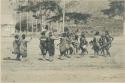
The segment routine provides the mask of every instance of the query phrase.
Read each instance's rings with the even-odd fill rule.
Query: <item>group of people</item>
[[[93,52],[94,50],[94,55],[96,56],[100,55],[104,56],[109,55],[110,57],[110,52],[109,50],[111,46],[113,40],[113,36],[112,38],[108,31],[104,31],[106,32],[103,34],[101,34],[97,31],[94,35],[93,39],[92,40],[88,42],[86,38],[86,36],[84,32],[81,32],[79,35],[79,30],[77,30],[74,32],[70,32],[68,28],[65,28],[63,33],[59,34],[59,36],[58,37],[54,37],[52,32],[50,30],[49,32],[48,26],[46,26],[44,31],[41,32],[41,35],[39,39],[40,42],[39,45],[41,52],[42,57],[43,55],[43,60],[46,60],[46,56],[48,52],[49,57],[49,61],[53,61],[54,59],[55,52],[55,48],[56,46],[54,42],[55,40],[59,40],[59,43],[56,45],[59,46],[59,52],[60,50],[59,59],[62,60],[63,60],[63,57],[71,58],[73,54],[74,55],[80,55],[77,57],[84,56],[86,54],[88,54],[88,45],[92,46]],[[25,35],[23,34],[21,37],[21,38],[17,35],[16,34],[15,39],[13,43],[14,50],[13,54],[14,52],[17,56],[16,59],[19,60],[20,60],[21,55],[23,58],[27,57],[27,43],[33,38],[31,38],[28,40],[25,39]]]
[[[13,49],[12,53],[17,55],[16,58],[16,60],[19,60],[20,62],[21,58],[23,58],[23,59],[27,57],[27,43],[31,41],[32,40],[32,36],[29,40],[26,39],[26,35],[24,34],[20,35],[16,34],[15,37],[14,41],[13,42]]]
[[[89,42],[91,46],[92,44],[92,48],[94,51],[94,55],[99,55],[106,56],[106,55],[110,56],[110,51],[109,51],[111,47],[112,43],[112,42],[114,39],[109,33],[108,31],[105,31],[105,33],[100,35],[99,32],[96,32],[94,37],[93,40],[92,40]]]

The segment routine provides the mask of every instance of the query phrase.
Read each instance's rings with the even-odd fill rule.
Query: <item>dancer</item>
[[[23,34],[21,39],[20,42],[20,53],[23,59],[27,57],[27,43],[31,41],[32,40],[32,36],[28,41],[26,38],[25,34]]]
[[[14,51],[12,53],[16,55],[16,60],[19,60],[20,62],[20,40],[19,35],[15,35],[15,40],[13,42],[13,47]]]

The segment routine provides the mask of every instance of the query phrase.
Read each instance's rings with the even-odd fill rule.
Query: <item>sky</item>
[[[9,7],[9,0],[1,0],[1,23],[3,24],[8,24],[6,23],[11,24],[15,23],[13,17],[13,9]]]
[[[99,12],[101,9],[105,9],[108,8],[109,3],[108,0],[76,0],[78,1],[78,5],[76,4],[77,5],[73,5],[73,9],[71,6],[71,9],[67,9],[67,11],[74,11],[84,13],[88,12],[93,14],[94,15],[98,15],[101,13]],[[9,0],[1,0],[1,18],[2,24],[15,24],[16,22],[16,21],[13,17],[13,15],[15,15],[13,10],[9,5],[9,3],[10,5]],[[72,0],[66,0],[66,4],[67,3]]]

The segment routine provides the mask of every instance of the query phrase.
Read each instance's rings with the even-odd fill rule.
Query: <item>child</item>
[[[50,62],[54,60],[53,59],[55,52],[55,46],[54,42],[55,38],[53,37],[52,32],[49,32],[49,37],[47,37],[46,42],[46,49],[49,54],[49,60]]]
[[[40,41],[40,46],[41,54],[43,55],[43,59],[45,59],[46,51],[46,38],[44,30],[41,34]]]
[[[21,42],[20,40],[21,44],[20,45],[20,53],[22,57],[22,58],[26,58],[27,56],[27,43],[33,38],[30,38],[30,40],[26,40],[26,37],[24,33],[22,36]]]
[[[12,53],[17,55],[16,60],[20,60],[20,42],[19,35],[15,35],[15,40],[13,41],[13,45],[14,51]]]

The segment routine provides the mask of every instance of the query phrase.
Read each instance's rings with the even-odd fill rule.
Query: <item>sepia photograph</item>
[[[90,82],[94,83],[101,82],[110,82],[114,83],[121,82],[125,83],[125,16],[125,0],[0,0],[1,5],[0,9],[1,11],[0,15],[1,17],[0,35],[1,34],[0,38],[1,44],[0,48],[1,58],[1,83],[86,83]]]

